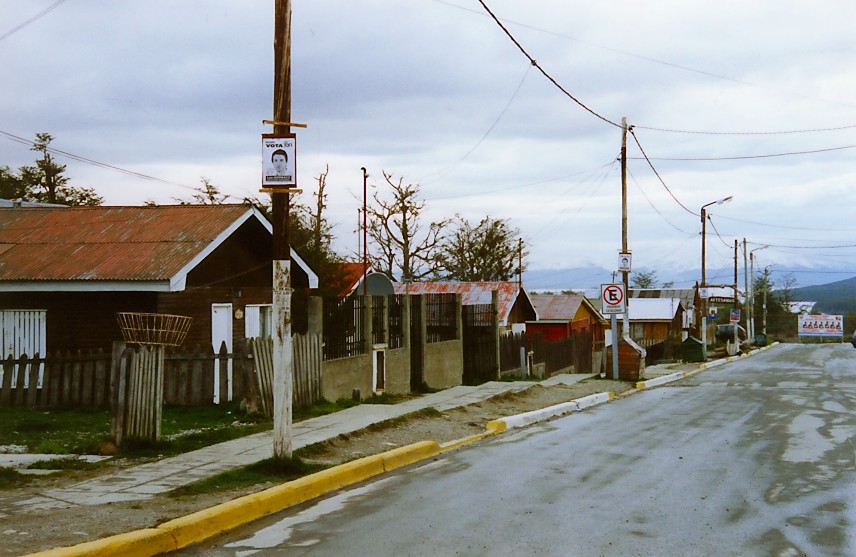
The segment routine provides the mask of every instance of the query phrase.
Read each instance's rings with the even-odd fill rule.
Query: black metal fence
[[[372,320],[372,344],[381,344],[385,342],[387,330],[387,296],[371,296],[372,304],[371,316]]]
[[[365,305],[362,297],[354,296],[340,300],[329,298],[324,298],[322,303],[323,311],[323,357],[324,361],[355,356],[367,353],[367,340],[365,336],[365,328],[363,324]]]
[[[404,321],[405,296],[401,295],[395,295],[387,297],[388,305],[388,323],[389,331],[388,346],[394,349],[403,347],[407,324]]]
[[[425,294],[426,328],[426,343],[434,343],[452,340],[456,340],[458,336],[456,313],[456,294]]]

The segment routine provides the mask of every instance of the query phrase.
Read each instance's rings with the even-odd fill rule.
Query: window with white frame
[[[245,338],[263,338],[272,336],[272,305],[268,304],[251,304],[246,306],[245,311]]]

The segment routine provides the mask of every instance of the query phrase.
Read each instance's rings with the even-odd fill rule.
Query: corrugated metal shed
[[[499,291],[499,320],[501,325],[507,325],[508,317],[515,302],[520,294],[528,298],[527,293],[515,282],[443,282],[425,281],[427,282],[403,283],[394,283],[395,293],[400,294],[410,293],[414,295],[434,293],[455,293],[461,295],[462,305],[469,305],[490,304],[493,291]]]
[[[271,224],[251,205],[175,205],[146,207],[80,207],[0,208],[0,286],[3,282],[108,281],[141,282],[157,281],[181,286],[183,276],[249,218],[256,218],[270,231]],[[296,262],[304,268],[317,286],[317,277],[302,260]]]

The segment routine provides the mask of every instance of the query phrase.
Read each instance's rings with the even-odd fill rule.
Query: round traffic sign
[[[606,304],[611,305],[619,305],[622,303],[624,295],[621,286],[615,285],[610,285],[605,287],[603,293],[603,300]]]

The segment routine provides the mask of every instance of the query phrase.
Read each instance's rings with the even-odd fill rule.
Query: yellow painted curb
[[[204,540],[223,531],[228,530],[342,487],[382,474],[385,470],[382,455],[373,455],[291,481],[260,492],[241,497],[192,514],[163,523],[157,527],[171,533],[178,548]]]
[[[178,549],[170,533],[156,528],[149,528],[116,535],[105,538],[68,547],[48,550],[32,554],[28,557],[81,557],[86,556],[113,557],[148,557]]]
[[[498,433],[497,431],[487,431],[484,433],[476,434],[459,439],[450,441],[440,444],[440,448],[441,452],[444,452],[464,446],[483,439]]]
[[[487,430],[495,434],[503,432],[507,430],[507,426],[506,422],[502,419],[496,419],[498,420],[493,420],[487,423]]]
[[[434,441],[423,441],[388,451],[380,455],[382,457],[385,471],[390,471],[400,467],[405,466],[424,459],[429,458],[441,452],[440,445]]]

